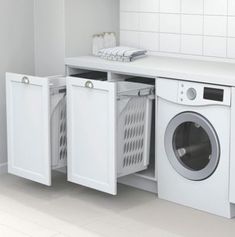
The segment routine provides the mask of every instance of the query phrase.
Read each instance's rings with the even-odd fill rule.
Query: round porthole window
[[[211,176],[216,169],[218,165],[220,156],[220,150],[218,137],[213,127],[208,120],[201,115],[193,112],[186,112],[178,115],[173,118],[168,125],[165,135],[165,149],[169,160],[172,166],[179,174],[188,179],[197,181],[206,179]]]

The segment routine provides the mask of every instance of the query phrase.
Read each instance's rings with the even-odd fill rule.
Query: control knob
[[[189,88],[187,91],[187,98],[190,100],[195,100],[197,96],[197,91],[193,88]]]

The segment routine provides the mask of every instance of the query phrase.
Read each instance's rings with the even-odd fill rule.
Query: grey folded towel
[[[147,50],[144,50],[135,48],[119,46],[119,47],[110,48],[98,50],[98,56],[104,59],[115,61],[128,62],[130,62],[137,58],[145,56],[147,52]]]

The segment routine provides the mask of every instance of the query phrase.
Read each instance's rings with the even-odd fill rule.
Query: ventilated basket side
[[[66,117],[66,96],[62,95],[58,103],[54,105],[54,110],[52,111],[51,118],[51,146],[52,164],[52,168],[55,169],[59,169],[65,167],[67,163],[67,138]],[[58,95],[53,95],[56,96],[60,96]]]
[[[147,97],[133,97],[121,102],[122,103],[126,103],[126,107],[120,104],[119,109],[121,110],[119,114],[118,121],[118,177],[138,172],[146,169],[149,163],[150,134],[151,119],[152,105],[152,100]]]

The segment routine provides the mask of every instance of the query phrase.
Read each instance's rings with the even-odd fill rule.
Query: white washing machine
[[[156,91],[157,95],[157,130],[158,190],[159,198],[174,202],[197,209],[229,218],[235,216],[235,206],[229,202],[229,175],[230,153],[231,88],[227,87],[183,81],[166,79],[157,79]]]

